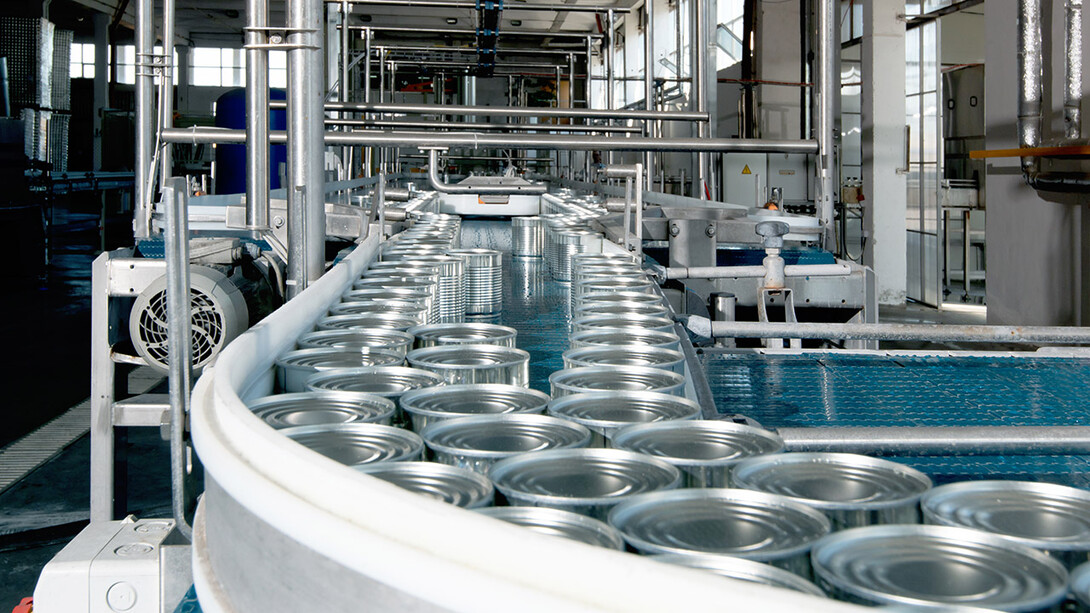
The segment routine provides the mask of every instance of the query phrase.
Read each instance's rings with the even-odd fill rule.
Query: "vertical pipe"
[[[835,151],[834,147],[835,131],[835,97],[839,90],[837,82],[839,75],[839,68],[836,64],[838,46],[838,21],[836,17],[836,0],[817,0],[819,4],[818,20],[818,99],[817,138],[819,146],[817,165],[818,180],[817,205],[818,217],[824,233],[824,242],[827,248],[834,235],[832,226],[833,214],[833,201],[835,190]]]
[[[340,77],[339,98],[341,102],[349,102],[349,67],[350,35],[349,22],[350,8],[348,0],[342,0],[340,6],[341,27],[340,34]],[[352,157],[353,147],[347,146],[341,148],[345,171],[344,180],[353,178],[352,165]],[[347,113],[339,113],[340,117],[347,117]]]
[[[644,21],[643,27],[644,33],[644,95],[645,109],[652,112],[655,106],[653,97],[654,53],[653,20],[654,0],[645,0]],[[648,151],[644,156],[644,166],[646,170],[646,186],[648,190],[652,189],[654,173],[654,154]],[[654,121],[644,121],[645,136],[653,137]]]
[[[266,229],[269,223],[269,201],[270,173],[268,59],[268,50],[259,48],[247,48],[246,53],[246,108],[247,114],[246,133],[246,225],[253,229]],[[268,5],[266,0],[247,0],[245,44],[249,47],[265,44],[267,40],[266,31],[259,29],[268,27]]]
[[[593,52],[593,43],[592,38],[588,36],[585,43],[585,58],[586,56],[585,77],[584,108],[591,108],[592,74]]]
[[[166,262],[167,294],[169,375],[168,379],[171,423],[170,442],[173,517],[180,532],[189,539],[192,531],[187,518],[189,506],[186,484],[189,477],[187,450],[186,422],[189,408],[192,356],[190,313],[189,239],[187,211],[187,186],[184,178],[176,177],[164,182],[163,199],[166,209],[165,256]]]
[[[691,47],[693,89],[697,111],[709,113],[709,121],[697,123],[697,133],[700,138],[710,138],[714,136],[713,129],[716,114],[714,89],[717,85],[714,54],[709,55],[708,46],[711,39],[709,26],[714,23],[714,17],[711,13],[709,0],[692,0],[692,32]],[[694,191],[699,191],[698,199],[716,198],[717,187],[712,179],[711,159],[708,153],[702,152],[697,154],[697,168],[694,174]]]
[[[287,291],[289,298],[296,296],[323,273],[324,265],[325,240],[324,201],[324,118],[323,101],[324,67],[322,26],[323,0],[288,0],[288,43],[295,46],[289,51],[288,136],[290,174],[288,196],[288,270]]]
[[[611,9],[607,13],[607,31],[606,36],[603,42],[606,47],[603,54],[605,63],[607,92],[606,95],[606,108],[611,109],[615,108],[614,90],[614,58],[615,43],[614,39],[615,29],[615,14]]]
[[[633,179],[635,194],[635,237],[636,254],[642,259],[642,232],[643,210],[643,173],[645,169],[642,164],[637,163],[635,166],[635,175]]]
[[[371,46],[372,40],[370,28],[364,28],[363,33],[365,48],[365,56],[363,85],[364,103],[370,103],[371,99],[371,77],[372,51]],[[373,160],[373,147],[364,147],[364,175],[368,177],[372,176]],[[363,114],[366,120],[368,114]]]
[[[1082,18],[1083,0],[1066,0],[1065,10],[1066,50],[1064,104],[1065,136],[1069,139],[1081,139],[1082,73]]]
[[[568,91],[568,108],[575,108],[575,65],[574,54],[570,53],[568,55],[568,83],[567,87]]]
[[[161,84],[159,106],[160,110],[159,121],[160,129],[173,128],[173,105],[174,89],[173,78],[174,70],[173,59],[175,23],[175,0],[162,0],[163,15],[162,20],[162,37]],[[167,181],[173,174],[173,164],[172,147],[164,147],[160,154],[160,185],[165,186]]]
[[[809,51],[811,47],[811,34],[810,23],[812,11],[812,5],[810,0],[799,0],[800,24],[800,80],[804,83],[811,83],[812,66]],[[812,87],[803,85],[800,89],[800,106],[801,114],[800,123],[801,129],[799,139],[811,139],[811,127]]]
[[[1017,66],[1019,74],[1018,123],[1019,140],[1020,147],[1036,147],[1041,144],[1043,84],[1042,79],[1043,62],[1042,43],[1041,0],[1019,0],[1018,31],[1018,55]],[[1023,157],[1022,162],[1023,171],[1033,171],[1036,165],[1035,158]]]
[[[134,238],[147,238],[150,233],[150,206],[153,188],[149,183],[155,143],[155,116],[154,79],[150,66],[154,40],[154,0],[137,0],[137,7],[135,41],[136,65],[135,110],[136,120],[135,173]]]

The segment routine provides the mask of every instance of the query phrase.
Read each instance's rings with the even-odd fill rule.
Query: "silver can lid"
[[[825,593],[813,583],[789,571],[763,563],[732,556],[711,554],[662,554],[650,556],[650,559],[675,565],[704,570],[724,577],[792,590],[812,595],[825,597]]]
[[[758,561],[776,561],[804,554],[821,538],[831,532],[830,522],[823,514],[790,498],[745,490],[712,488],[708,489],[685,489],[641,495],[624,502],[610,512],[609,523],[620,531],[628,543],[643,553],[708,553],[732,555]]]
[[[516,329],[506,326],[491,324],[466,322],[464,323],[442,323],[417,326],[409,329],[408,333],[413,335],[419,341],[426,341],[431,344],[438,345],[473,344],[514,344],[514,340],[517,336]]]
[[[497,489],[508,497],[531,502],[534,506],[556,504],[567,506],[594,506],[615,504],[632,495],[677,487],[680,480],[680,470],[660,460],[626,451],[613,449],[560,449],[519,455],[501,460],[491,467],[489,473]]]
[[[684,376],[667,370],[645,367],[595,366],[559,370],[550,375],[549,380],[553,396],[557,397],[570,394],[607,391],[622,392],[650,391],[678,395],[682,393],[685,382]]]
[[[420,434],[429,448],[436,452],[484,458],[505,458],[516,454],[554,449],[587,447],[591,439],[590,431],[576,423],[557,418],[534,414],[501,414],[464,417],[435,422],[426,426]]]
[[[481,474],[458,467],[429,462],[397,462],[375,464],[357,465],[356,470],[385,481],[409,491],[464,508],[473,509],[492,505],[495,490],[490,480]]]
[[[548,410],[551,415],[578,423],[598,432],[605,434],[626,426],[672,420],[695,420],[700,416],[701,410],[698,404],[685,398],[654,392],[598,392],[573,394],[550,401]]]
[[[399,352],[411,346],[413,339],[412,335],[399,330],[375,328],[366,330],[362,329],[350,330],[326,330],[309,332],[300,337],[298,341],[300,348],[318,348],[325,347],[365,351],[369,348],[398,348]]]
[[[299,443],[327,457],[347,465],[354,465],[390,461],[408,461],[420,458],[423,450],[423,440],[417,435],[409,431],[389,426],[366,423],[304,426],[283,429],[280,432]]]
[[[306,380],[307,390],[341,390],[371,393],[386,397],[398,397],[412,390],[443,385],[445,380],[433,373],[406,367],[368,367],[356,369],[341,370],[315,374]]]
[[[1067,590],[1067,572],[1060,563],[1043,553],[1003,538],[972,529],[938,526],[887,525],[848,529],[824,538],[814,548],[811,556],[816,578],[823,587],[874,604],[936,605],[943,604],[992,608],[1009,611],[1034,611],[1047,609],[1063,600]]]
[[[627,345],[592,346],[570,349],[564,352],[562,358],[566,368],[590,366],[638,366],[671,369],[677,369],[684,361],[684,355],[679,351],[662,347],[635,344]]]
[[[923,496],[920,506],[928,523],[973,528],[1008,538],[1038,549],[1053,551],[1090,551],[1090,492],[1066,486],[1046,483],[995,480],[953,483],[937,487]]]
[[[515,348],[496,345],[474,344],[458,345],[442,345],[417,349],[409,352],[406,357],[411,365],[418,368],[434,368],[446,370],[474,370],[508,366],[529,362],[528,352]]]
[[[589,330],[573,333],[570,338],[572,347],[576,348],[585,346],[610,345],[625,345],[634,344],[647,345],[677,349],[680,343],[679,337],[672,331],[660,331],[633,327],[627,328],[608,328]]]
[[[395,407],[393,402],[380,396],[357,392],[333,391],[313,391],[274,395],[256,399],[248,404],[251,411],[275,429],[281,429],[298,426],[347,423],[368,423],[389,420],[394,415]]]
[[[592,315],[580,317],[572,320],[572,331],[580,331],[594,329],[612,329],[633,327],[664,331],[674,331],[674,323],[672,319],[663,316],[613,313],[615,314]]]
[[[732,483],[737,487],[788,496],[816,508],[828,510],[852,510],[877,509],[902,506],[914,502],[931,487],[931,480],[920,471],[896,462],[854,454],[830,453],[786,453],[748,459],[735,466],[732,473]]]
[[[748,458],[781,452],[785,446],[783,440],[774,433],[763,429],[721,420],[694,420],[690,421],[667,421],[629,426],[617,432],[612,439],[612,446],[662,458],[675,465],[687,467],[708,466],[730,466]]]
[[[357,349],[325,348],[308,348],[290,351],[277,358],[276,365],[283,369],[309,369],[314,371],[379,366],[401,365],[405,359],[396,352],[379,348]]]
[[[588,516],[558,509],[543,507],[492,507],[478,511],[482,514],[547,535],[561,537],[591,545],[617,550],[623,550],[624,544],[622,537],[615,529],[603,522]]]
[[[384,328],[404,331],[422,323],[421,317],[398,313],[371,313],[359,315],[330,315],[319,320],[317,326],[318,330]]]
[[[422,389],[406,393],[401,399],[401,406],[407,413],[424,415],[431,418],[451,418],[485,414],[540,413],[544,411],[550,399],[548,395],[539,391],[519,386],[502,384],[457,384],[445,386],[441,389],[436,388]]]

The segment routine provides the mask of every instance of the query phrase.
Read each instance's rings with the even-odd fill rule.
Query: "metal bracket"
[[[788,288],[760,288],[757,305],[759,322],[768,323],[768,306],[773,303],[776,297],[780,297],[783,303],[785,323],[798,323],[794,305],[792,290]],[[764,340],[764,347],[783,349],[783,338],[769,338]],[[791,338],[788,345],[793,349],[801,349],[801,338]]]

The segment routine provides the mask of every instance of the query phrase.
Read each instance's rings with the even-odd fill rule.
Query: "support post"
[[[266,0],[247,0],[246,10],[247,30],[244,37],[247,48],[246,93],[247,119],[246,126],[246,224],[250,229],[261,230],[269,227],[269,175],[270,171],[269,120],[268,55],[267,49],[256,47],[267,43],[267,33],[262,29],[268,26],[268,5]]]
[[[863,74],[867,75],[863,85],[862,131],[864,188],[869,196],[865,202],[866,229],[870,237],[864,263],[875,270],[878,283],[878,301],[882,304],[903,304],[906,297],[907,278],[906,213],[907,197],[904,165],[905,23],[900,16],[903,10],[884,0],[865,0],[863,10],[864,23],[863,46]],[[828,99],[822,95],[821,117],[825,118]],[[822,197],[829,196],[831,205],[831,194],[823,190]],[[819,136],[819,149],[822,145],[823,131]],[[820,62],[824,71],[826,62]]]
[[[136,65],[135,70],[135,130],[136,134],[135,155],[134,222],[133,227],[134,239],[147,238],[150,233],[150,208],[154,186],[149,184],[155,145],[155,107],[154,78],[151,67],[155,36],[154,31],[154,0],[138,0],[136,9],[135,52]]]

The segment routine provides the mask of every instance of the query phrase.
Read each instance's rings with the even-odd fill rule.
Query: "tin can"
[[[680,351],[645,345],[604,345],[565,350],[562,357],[565,368],[572,368],[596,366],[651,367],[684,374],[685,362],[684,356]]]
[[[483,475],[462,468],[429,462],[395,462],[391,463],[366,464],[355,466],[359,471],[415,493],[464,508],[473,509],[491,506],[494,496],[493,484]]]
[[[516,343],[517,332],[514,328],[493,324],[470,322],[430,324],[411,328],[408,332],[415,337],[414,348],[420,348],[444,345],[469,344],[479,344],[515,347]]]
[[[826,453],[786,453],[749,459],[734,466],[731,479],[735,487],[788,496],[826,513],[836,530],[879,524],[911,524],[919,522],[918,504],[921,496],[931,488],[931,481],[926,475],[912,468],[896,462],[854,454]]]
[[[365,351],[357,349],[316,348],[292,350],[282,355],[275,361],[277,372],[277,389],[287,392],[301,392],[306,390],[305,383],[308,378],[319,371],[339,370],[372,366],[400,366],[404,361],[404,357],[393,352],[380,349],[369,349]]]
[[[595,433],[591,446],[604,447],[619,429],[629,425],[678,420],[693,420],[699,418],[701,411],[699,405],[690,400],[676,396],[653,392],[613,392],[581,393],[557,398],[550,402],[548,410],[551,415],[583,425]]]
[[[684,489],[636,496],[614,508],[609,517],[609,523],[620,531],[628,544],[643,554],[713,554],[730,555],[760,562],[765,562],[807,578],[811,577],[809,554],[812,546],[831,531],[830,522],[820,512],[786,497],[745,490],[711,488],[707,489]]]
[[[388,398],[396,404],[394,423],[401,426],[407,422],[401,404],[402,396],[413,390],[445,385],[443,379],[434,373],[406,367],[368,367],[356,369],[333,371],[315,374],[306,380],[306,389],[311,390],[338,390],[370,393]]]
[[[529,354],[521,349],[493,345],[473,344],[459,345],[446,345],[416,349],[408,353],[406,359],[412,367],[437,373],[449,384],[494,383],[529,387]]]
[[[616,449],[561,449],[519,455],[496,462],[489,471],[489,475],[497,489],[511,505],[546,507],[575,512],[601,520],[606,518],[611,508],[631,496],[641,493],[676,488],[680,480],[680,475],[676,468],[660,460]]]
[[[574,319],[571,324],[573,333],[593,329],[640,328],[668,332],[674,331],[674,321],[668,317],[648,315],[628,314],[606,314],[602,315],[585,316]]]
[[[573,333],[570,338],[570,346],[574,349],[588,346],[613,345],[628,345],[632,344],[647,345],[680,351],[680,339],[674,331],[666,332],[636,328],[606,328]]]
[[[312,391],[268,396],[247,403],[251,411],[275,429],[281,429],[298,426],[350,423],[375,423],[390,426],[395,410],[394,402],[376,395],[357,392],[331,391]]]
[[[937,487],[923,495],[920,504],[926,523],[977,529],[1004,537],[1050,554],[1070,569],[1090,560],[1090,492],[1076,488],[1046,483],[994,480],[953,483]]]
[[[329,330],[308,332],[299,338],[298,344],[301,349],[316,348],[331,348],[356,350],[365,353],[373,349],[382,350],[404,356],[413,345],[413,337],[410,333],[389,329],[375,329],[367,330]]]
[[[422,389],[407,393],[402,398],[402,407],[411,418],[413,429],[420,433],[431,423],[448,419],[480,415],[509,414],[541,414],[549,403],[549,396],[542,392],[519,386],[500,384],[459,384],[444,386],[441,390],[436,388]]]
[[[685,377],[680,374],[656,368],[643,367],[596,366],[566,369],[555,371],[549,378],[553,398],[575,394],[597,392],[635,392],[639,391],[663,393],[678,396],[684,396]]]
[[[783,439],[770,431],[722,420],[694,420],[690,421],[671,421],[629,426],[615,433],[612,438],[612,446],[657,457],[676,466],[683,472],[684,487],[703,488],[715,487],[722,488],[731,486],[731,471],[741,460],[781,452],[784,447]]]
[[[319,320],[317,324],[317,330],[338,330],[383,328],[404,331],[423,323],[422,317],[398,313],[370,313],[362,315],[330,315]]]
[[[812,550],[812,560],[817,584],[833,597],[866,605],[965,606],[1008,611],[1045,611],[1060,604],[1067,591],[1067,572],[1058,561],[1032,548],[978,530],[932,525],[886,525],[850,529],[825,537]]]
[[[339,424],[294,427],[281,430],[284,435],[317,452],[336,461],[350,466],[379,462],[411,461],[420,459],[424,448],[422,439],[414,433],[399,428],[377,424],[361,423]]]
[[[587,447],[591,439],[591,432],[577,423],[537,414],[501,414],[457,418],[430,423],[420,433],[436,462],[466,468],[486,475],[492,465],[502,459],[524,453],[554,449],[577,448]]]
[[[561,510],[542,507],[492,507],[480,510],[482,514],[547,535],[561,537],[591,545],[622,551],[625,543],[619,533],[606,523],[584,515]]]
[[[660,562],[704,570],[724,577],[786,589],[817,596],[825,597],[825,593],[812,582],[786,570],[767,564],[727,555],[703,554],[660,554],[649,557]]]

